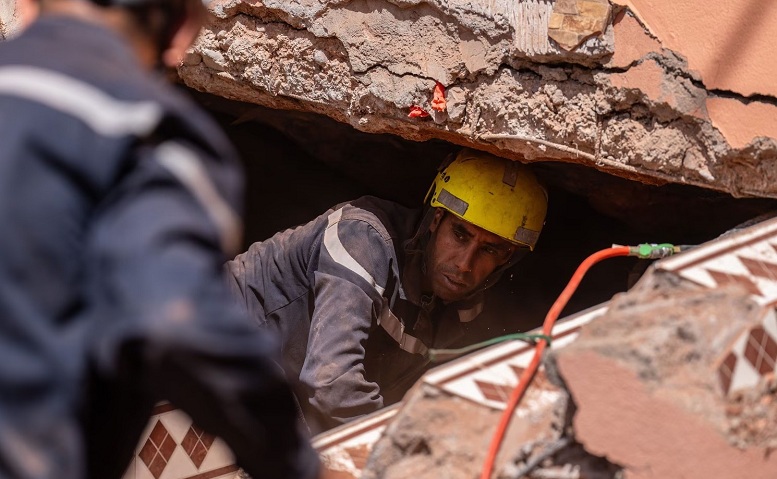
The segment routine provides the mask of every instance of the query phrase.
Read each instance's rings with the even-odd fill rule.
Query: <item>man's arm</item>
[[[322,243],[318,269],[315,274],[315,306],[311,322],[306,359],[300,374],[300,380],[309,393],[309,401],[321,414],[331,427],[380,409],[384,404],[377,384],[365,379],[365,344],[382,305],[382,296],[392,264],[396,264],[390,239],[364,220],[340,220],[337,211],[331,215]]]
[[[214,185],[199,152],[181,144],[164,144],[146,151],[137,168],[121,184],[101,211],[91,236],[90,287],[96,306],[91,346],[96,367],[101,377],[131,381],[140,394],[152,394],[159,399],[167,399],[188,413],[200,427],[223,438],[236,454],[238,462],[252,477],[312,479],[319,467],[315,453],[298,429],[292,394],[276,361],[276,346],[262,334],[254,324],[234,307],[220,270],[224,259],[221,249],[229,221],[217,216],[230,206],[217,193],[230,185]],[[223,179],[233,175],[214,175]]]

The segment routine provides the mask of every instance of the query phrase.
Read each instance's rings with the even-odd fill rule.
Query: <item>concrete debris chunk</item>
[[[8,2],[4,1],[0,3],[0,41],[7,39],[19,28],[19,19],[16,10],[15,1]]]
[[[648,479],[666,477],[703,478],[720,477],[721,471],[738,471],[736,477],[773,478],[777,460],[767,452],[777,446],[777,428],[774,421],[777,410],[773,396],[773,369],[777,346],[769,343],[769,336],[775,328],[773,311],[758,304],[750,298],[746,287],[733,283],[715,290],[705,290],[668,272],[650,275],[629,292],[615,297],[607,313],[585,327],[575,344],[552,353],[551,358],[576,407],[572,424],[575,439],[589,452],[621,465],[629,479]],[[772,371],[757,380],[737,385],[749,390],[727,395],[732,379],[721,374],[721,358],[730,358],[732,353],[741,365]],[[725,367],[737,368],[731,361],[724,360]]]
[[[566,50],[573,50],[582,44],[584,40],[591,36],[603,33],[609,22],[611,11],[611,7],[607,0],[564,0],[555,2],[549,21],[548,35]]]
[[[361,479],[390,479],[397,478],[430,479],[444,477],[448,479],[467,479],[479,476],[495,425],[499,422],[500,411],[477,402],[466,400],[434,385],[420,382],[405,398],[402,407],[373,448],[365,467],[361,472]],[[566,409],[566,395],[541,374],[535,381],[525,403],[508,432],[504,443],[514,446],[505,449],[497,458],[498,469],[519,470],[535,456],[544,454],[548,447],[558,441],[562,434],[564,418],[560,416]],[[495,388],[491,393],[498,394]]]

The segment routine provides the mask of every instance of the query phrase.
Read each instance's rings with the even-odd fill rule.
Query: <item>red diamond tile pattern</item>
[[[762,376],[775,371],[775,363],[777,363],[777,342],[761,325],[752,329],[748,338],[744,353],[745,358],[749,361]]]
[[[480,380],[473,380],[483,396],[489,400],[499,402],[506,403],[516,386],[502,385]],[[554,388],[549,382],[543,371],[538,371],[535,376],[532,385],[536,388],[545,390]],[[514,365],[508,365],[519,381],[525,369],[525,368]]]
[[[752,275],[758,277],[773,281],[777,281],[777,264],[772,263],[760,260],[751,259],[746,257],[737,256],[737,258],[748,270]]]
[[[514,387],[505,385],[500,385],[478,380],[474,380],[475,383],[484,397],[489,400],[493,401],[506,403]]]
[[[728,394],[733,378],[734,371],[737,363],[737,356],[734,352],[730,352],[718,368],[718,374],[722,390],[724,395]]]
[[[758,286],[745,276],[736,275],[707,269],[706,271],[719,286],[724,286],[728,284],[735,283],[743,285],[746,289],[747,292],[753,295],[762,296],[762,293],[758,287]]]
[[[209,450],[215,439],[215,436],[208,434],[203,430],[192,424],[181,442],[182,447],[197,468],[198,470],[203,462]]]
[[[510,367],[513,372],[514,373],[517,380],[521,380],[520,379],[525,370],[525,368],[514,365],[510,365]]]
[[[355,467],[361,471],[366,465],[371,449],[372,448],[368,446],[363,444],[354,447],[350,447],[345,449],[351,458]]]
[[[171,456],[177,445],[164,426],[161,421],[157,420],[149,437],[140,451],[138,455],[154,477],[158,479],[167,466]]]

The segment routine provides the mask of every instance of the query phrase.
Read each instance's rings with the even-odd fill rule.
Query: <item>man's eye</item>
[[[464,234],[461,232],[457,230],[454,230],[453,232],[456,238],[460,240],[463,240],[464,238]]]

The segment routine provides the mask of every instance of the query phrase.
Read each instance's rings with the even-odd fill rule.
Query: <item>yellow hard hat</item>
[[[471,149],[463,149],[453,161],[441,168],[430,189],[426,199],[432,207],[440,207],[469,222],[518,245],[528,246],[530,250],[534,249],[545,220],[547,209],[547,193],[526,165]]]

